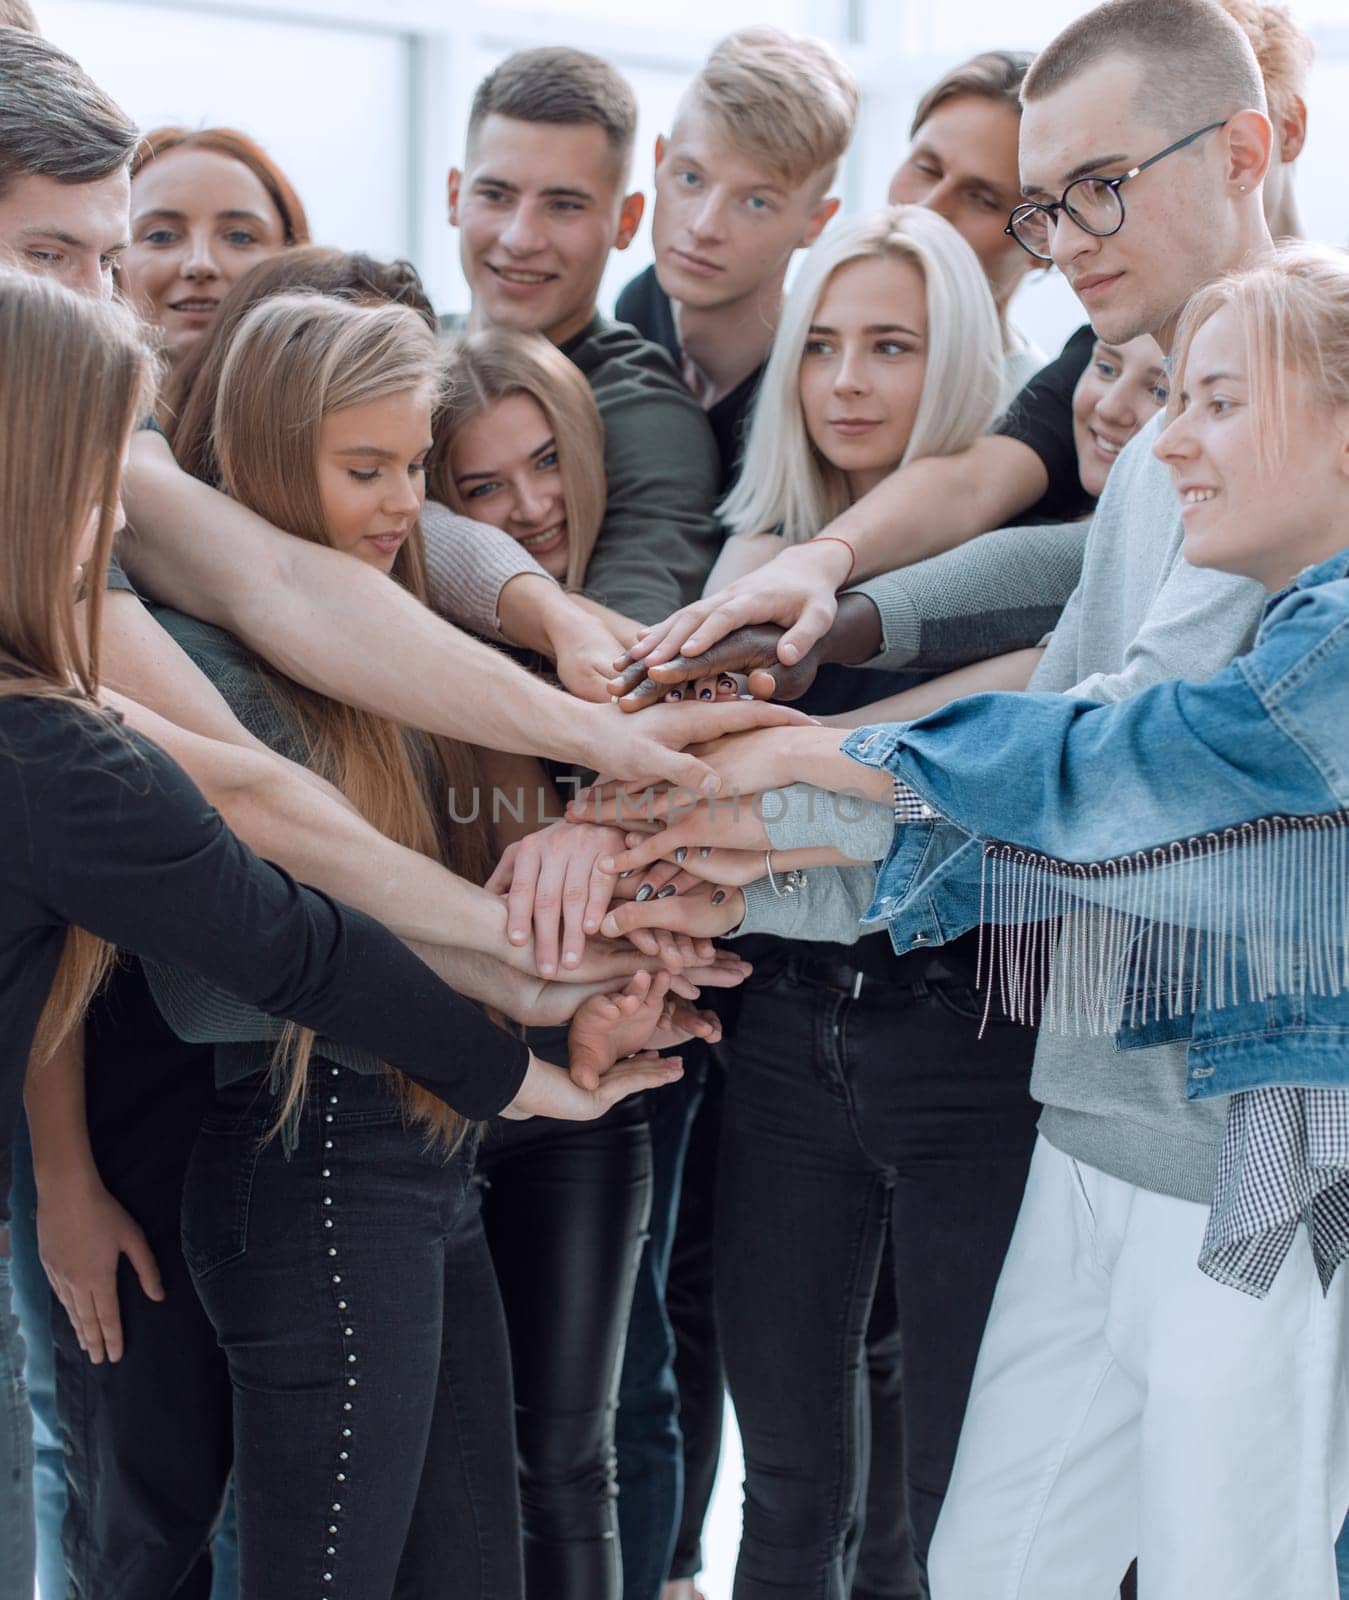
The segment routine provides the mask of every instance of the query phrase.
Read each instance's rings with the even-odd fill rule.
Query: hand
[[[559,924],[561,928],[561,964],[564,969],[578,969],[584,956],[587,934],[596,934],[614,891],[614,878],[597,870],[597,860],[622,848],[623,840],[619,829],[558,821],[508,846],[485,886],[491,893],[507,893],[507,935],[512,945],[527,946],[532,922],[534,962],[539,975],[552,977],[559,965]]]
[[[612,673],[612,661],[622,649],[621,640],[597,618],[589,618],[580,613],[583,620],[554,641],[554,657],[557,676],[563,687],[582,700],[603,704],[609,699],[608,681]]]
[[[663,701],[671,686],[726,673],[748,673],[748,690],[755,698],[788,701],[797,699],[812,686],[821,663],[819,646],[812,647],[796,665],[784,665],[777,653],[784,629],[759,623],[735,630],[695,658],[683,652],[655,666],[645,659],[630,660],[626,653],[615,662],[616,674],[608,680],[607,688],[625,712],[634,712]]]
[[[663,1057],[650,1053],[631,1057],[611,1067],[593,1090],[574,1083],[565,1070],[531,1055],[524,1080],[514,1100],[500,1114],[508,1120],[522,1120],[535,1115],[561,1120],[588,1121],[601,1117],[627,1096],[677,1081],[682,1074],[682,1061],[677,1057]]]
[[[627,902],[610,910],[602,926],[605,933],[612,937],[640,938],[643,930],[659,929],[703,937],[716,937],[728,934],[743,921],[745,913],[744,896],[740,889],[703,885],[667,899]]]
[[[40,1199],[37,1220],[39,1254],[53,1291],[69,1316],[80,1345],[93,1364],[120,1361],[124,1349],[117,1288],[117,1269],[120,1256],[125,1254],[135,1270],[144,1294],[153,1301],[163,1301],[164,1294],[155,1258],[139,1226],[96,1178],[89,1183],[70,1184]]]
[[[714,1013],[694,1010],[669,993],[669,974],[638,974],[623,992],[588,1000],[576,1013],[568,1036],[571,1080],[586,1089],[594,1089],[617,1062],[642,1049],[667,1049],[696,1037],[715,1043],[721,1036],[720,1022]]]
[[[642,929],[636,935],[651,947],[645,954],[627,942],[615,943],[605,939],[593,940],[587,950],[587,960],[602,950],[624,952],[621,973],[584,982],[547,980],[503,972],[503,979],[515,986],[509,1005],[501,1007],[517,1022],[532,1027],[557,1026],[570,1020],[589,997],[622,991],[634,972],[670,971],[670,995],[690,1002],[697,999],[702,988],[735,988],[752,973],[752,966],[729,950],[713,949],[710,958],[697,953],[712,948],[707,941],[695,941],[688,937]],[[678,960],[681,946],[693,953],[682,970],[670,970],[663,962],[662,951]]]
[[[670,660],[676,655],[699,656],[734,630],[755,623],[775,622],[787,629],[777,646],[778,660],[793,666],[828,632],[837,611],[836,592],[851,573],[852,561],[845,545],[833,538],[790,546],[762,566],[715,593],[685,607],[664,622],[647,629],[628,653],[632,661],[647,660],[648,668]]]
[[[664,782],[680,786],[692,795],[717,793],[719,779],[698,756],[684,752],[689,745],[706,743],[736,732],[773,726],[806,726],[811,720],[791,708],[754,701],[739,700],[708,703],[664,704],[650,708],[639,720],[630,719],[615,705],[580,708],[593,720],[585,735],[582,762],[597,771],[607,773],[635,788]]]

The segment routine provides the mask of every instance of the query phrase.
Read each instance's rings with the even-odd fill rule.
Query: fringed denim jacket
[[[1276,1084],[1313,1088],[1349,1087],[1349,555],[1349,549],[1307,572],[1269,603],[1252,650],[1206,683],[1168,682],[1109,706],[1047,694],[986,694],[962,700],[914,724],[860,728],[842,746],[860,764],[889,771],[931,808],[932,818],[897,828],[865,920],[887,922],[897,952],[944,942],[982,923],[990,996],[1011,1014],[1061,1030],[1114,1031],[1122,1049],[1188,1038],[1190,1096],[1226,1095]]]

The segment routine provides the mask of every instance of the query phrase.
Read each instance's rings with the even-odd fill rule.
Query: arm
[[[765,532],[746,534],[733,534],[727,538],[715,563],[704,584],[703,595],[713,594],[736,580],[758,570],[782,552],[784,545],[781,535]]]
[[[143,431],[134,437],[124,493],[137,532],[122,553],[144,587],[187,613],[229,629],[278,669],[313,689],[429,732],[527,754],[546,755],[593,770],[662,778],[698,790],[710,777],[698,759],[681,753],[686,744],[727,731],[734,713],[756,709],[726,705],[675,707],[682,719],[629,728],[614,707],[587,704],[548,686],[495,650],[449,626],[381,574],[341,553],[280,533],[248,510],[180,471],[161,436]]]
[[[624,710],[637,710],[658,700],[669,685],[717,671],[749,671],[751,692],[763,697],[794,698],[809,687],[819,666],[828,662],[892,671],[912,666],[948,670],[1038,644],[1064,614],[1080,576],[1089,523],[1082,522],[997,530],[932,559],[898,569],[838,596],[836,616],[823,637],[792,667],[779,661],[781,631],[763,624],[738,630],[697,658],[682,655],[655,667],[638,660],[609,682],[610,692],[622,695]]]
[[[827,725],[842,728],[916,720],[966,695],[990,691],[1013,691],[1025,689],[1043,653],[1038,647],[989,659],[924,682],[911,689],[863,707],[826,718]]]
[[[813,539],[783,550],[773,561],[705,599],[690,604],[645,635],[634,651],[656,665],[678,654],[697,655],[735,628],[770,621],[786,628],[779,657],[791,665],[825,633],[834,617],[836,592],[846,584],[949,549],[989,529],[1001,527],[1041,496],[1045,469],[1033,449],[1019,441],[988,434],[960,455],[920,459],[896,470]]]
[[[38,756],[8,774],[7,801],[22,820],[26,871],[54,923],[73,923],[146,959],[177,963],[275,1016],[283,1016],[386,1060],[469,1116],[490,1116],[511,1100],[523,1076],[527,1053],[472,1005],[452,992],[378,923],[301,886],[245,849],[178,768],[151,743],[98,724],[85,712],[45,710]]]
[[[379,919],[404,938],[454,942],[475,949],[507,954],[504,913],[495,898],[417,852],[398,845],[374,829],[334,791],[256,741],[256,750],[246,751],[188,731],[133,702],[108,693],[106,701],[124,714],[129,725],[159,746],[184,769],[239,836],[257,853]]]
[[[595,391],[605,426],[605,468],[608,492],[605,517],[585,575],[586,591],[601,603],[643,623],[654,623],[699,595],[719,549],[722,535],[713,515],[719,492],[720,466],[715,440],[703,412],[670,372],[668,381],[635,389],[626,384]]]

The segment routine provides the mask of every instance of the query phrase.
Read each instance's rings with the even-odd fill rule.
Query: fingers
[[[558,971],[560,925],[563,912],[563,893],[567,870],[566,859],[550,853],[540,852],[539,869],[533,887],[533,926],[535,966],[540,976],[551,977]],[[508,904],[508,927],[511,925]]]
[[[648,677],[640,672],[640,663],[638,669],[639,675],[633,687],[622,691],[618,703],[624,712],[633,713],[644,709],[659,702],[665,698],[666,688],[664,684],[654,682]]]
[[[700,652],[686,649],[687,640],[701,629],[705,621],[721,609],[716,596],[697,601],[677,612],[654,630],[659,636],[653,640],[648,636],[639,640],[632,650],[634,659],[638,659],[638,650],[650,666],[670,660],[678,653],[695,654]],[[722,637],[726,628],[713,634],[711,642]]]
[[[508,939],[512,945],[523,946],[529,942],[531,926],[534,918],[535,892],[542,861],[536,845],[526,849],[522,845],[516,858],[507,899],[507,917]],[[522,843],[529,846],[532,841],[526,840]]]
[[[520,842],[516,841],[507,846],[484,886],[490,893],[503,894],[509,890],[513,875],[515,861],[520,849]]]
[[[811,725],[814,719],[788,706],[761,701],[738,699],[692,705],[679,709],[678,716],[688,722],[688,743],[705,743],[729,734],[765,727],[792,725]]]
[[[823,596],[808,600],[803,608],[800,616],[779,641],[777,651],[779,659],[788,666],[796,665],[819,642],[832,626],[837,613],[837,599],[831,595],[827,599]]]
[[[647,851],[645,862],[650,863],[649,870],[645,871],[633,898],[640,903],[652,899],[667,899],[676,892],[671,881],[679,874],[680,868],[674,862],[664,859],[669,853],[669,848],[662,849],[660,845],[662,834],[652,834],[643,841]]]
[[[162,1281],[155,1256],[148,1243],[142,1230],[138,1226],[130,1225],[120,1241],[121,1247],[136,1274],[143,1292],[151,1301],[162,1301],[164,1297]],[[110,1353],[110,1359],[119,1359]]]
[[[603,931],[610,937],[632,937],[640,929],[660,929],[670,932],[687,932],[703,938],[715,937],[728,932],[743,920],[744,912],[743,896],[738,889],[718,890],[708,896],[696,895],[675,896],[664,901],[628,902],[610,909],[603,924]]]
[[[587,852],[573,851],[566,856],[561,892],[562,930],[561,964],[567,969],[578,966],[584,953],[587,933],[586,916],[594,891],[595,857]],[[603,913],[602,909],[594,919],[596,931]]]
[[[672,991],[687,999],[696,998],[677,985],[684,984],[700,988],[728,988],[737,987],[754,972],[752,964],[735,957],[730,952],[718,951],[718,960],[709,967],[690,967],[677,976]]]
[[[622,1100],[644,1090],[657,1088],[676,1081],[683,1075],[682,1058],[673,1056],[662,1057],[652,1052],[626,1059],[608,1072],[594,1093],[596,1104],[595,1116],[602,1115]]]
[[[103,1280],[95,1286],[92,1296],[94,1314],[98,1323],[104,1352],[108,1360],[114,1363],[120,1361],[123,1353],[122,1329],[115,1276]]]
[[[604,915],[613,896],[615,881],[613,877],[600,869],[597,858],[590,864],[582,921],[585,935],[597,935]],[[564,964],[567,958],[564,951]]]
[[[71,1286],[66,1304],[82,1348],[94,1365],[101,1364],[106,1356],[101,1324],[95,1307],[93,1294],[89,1290],[77,1289]]]

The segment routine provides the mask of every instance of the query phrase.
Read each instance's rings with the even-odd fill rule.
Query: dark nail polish
[[[637,869],[628,869],[617,874],[619,879],[625,879],[630,876]]]
[[[673,884],[666,884],[656,893],[656,898],[666,898],[675,894],[677,890]]]
[[[649,883],[644,883],[638,890],[635,897],[636,902],[643,902],[652,897],[655,892],[653,886]]]
[[[710,700],[714,698],[714,691],[709,688],[705,688],[699,691],[699,700]]]
[[[711,847],[699,847],[700,858],[705,859],[709,859],[711,852]]]
[[[687,847],[680,846],[675,852],[674,859],[677,864],[682,864],[685,860],[687,856]]]
[[[718,889],[713,894],[710,902],[714,905],[720,905],[726,898],[726,894],[724,890]]]

